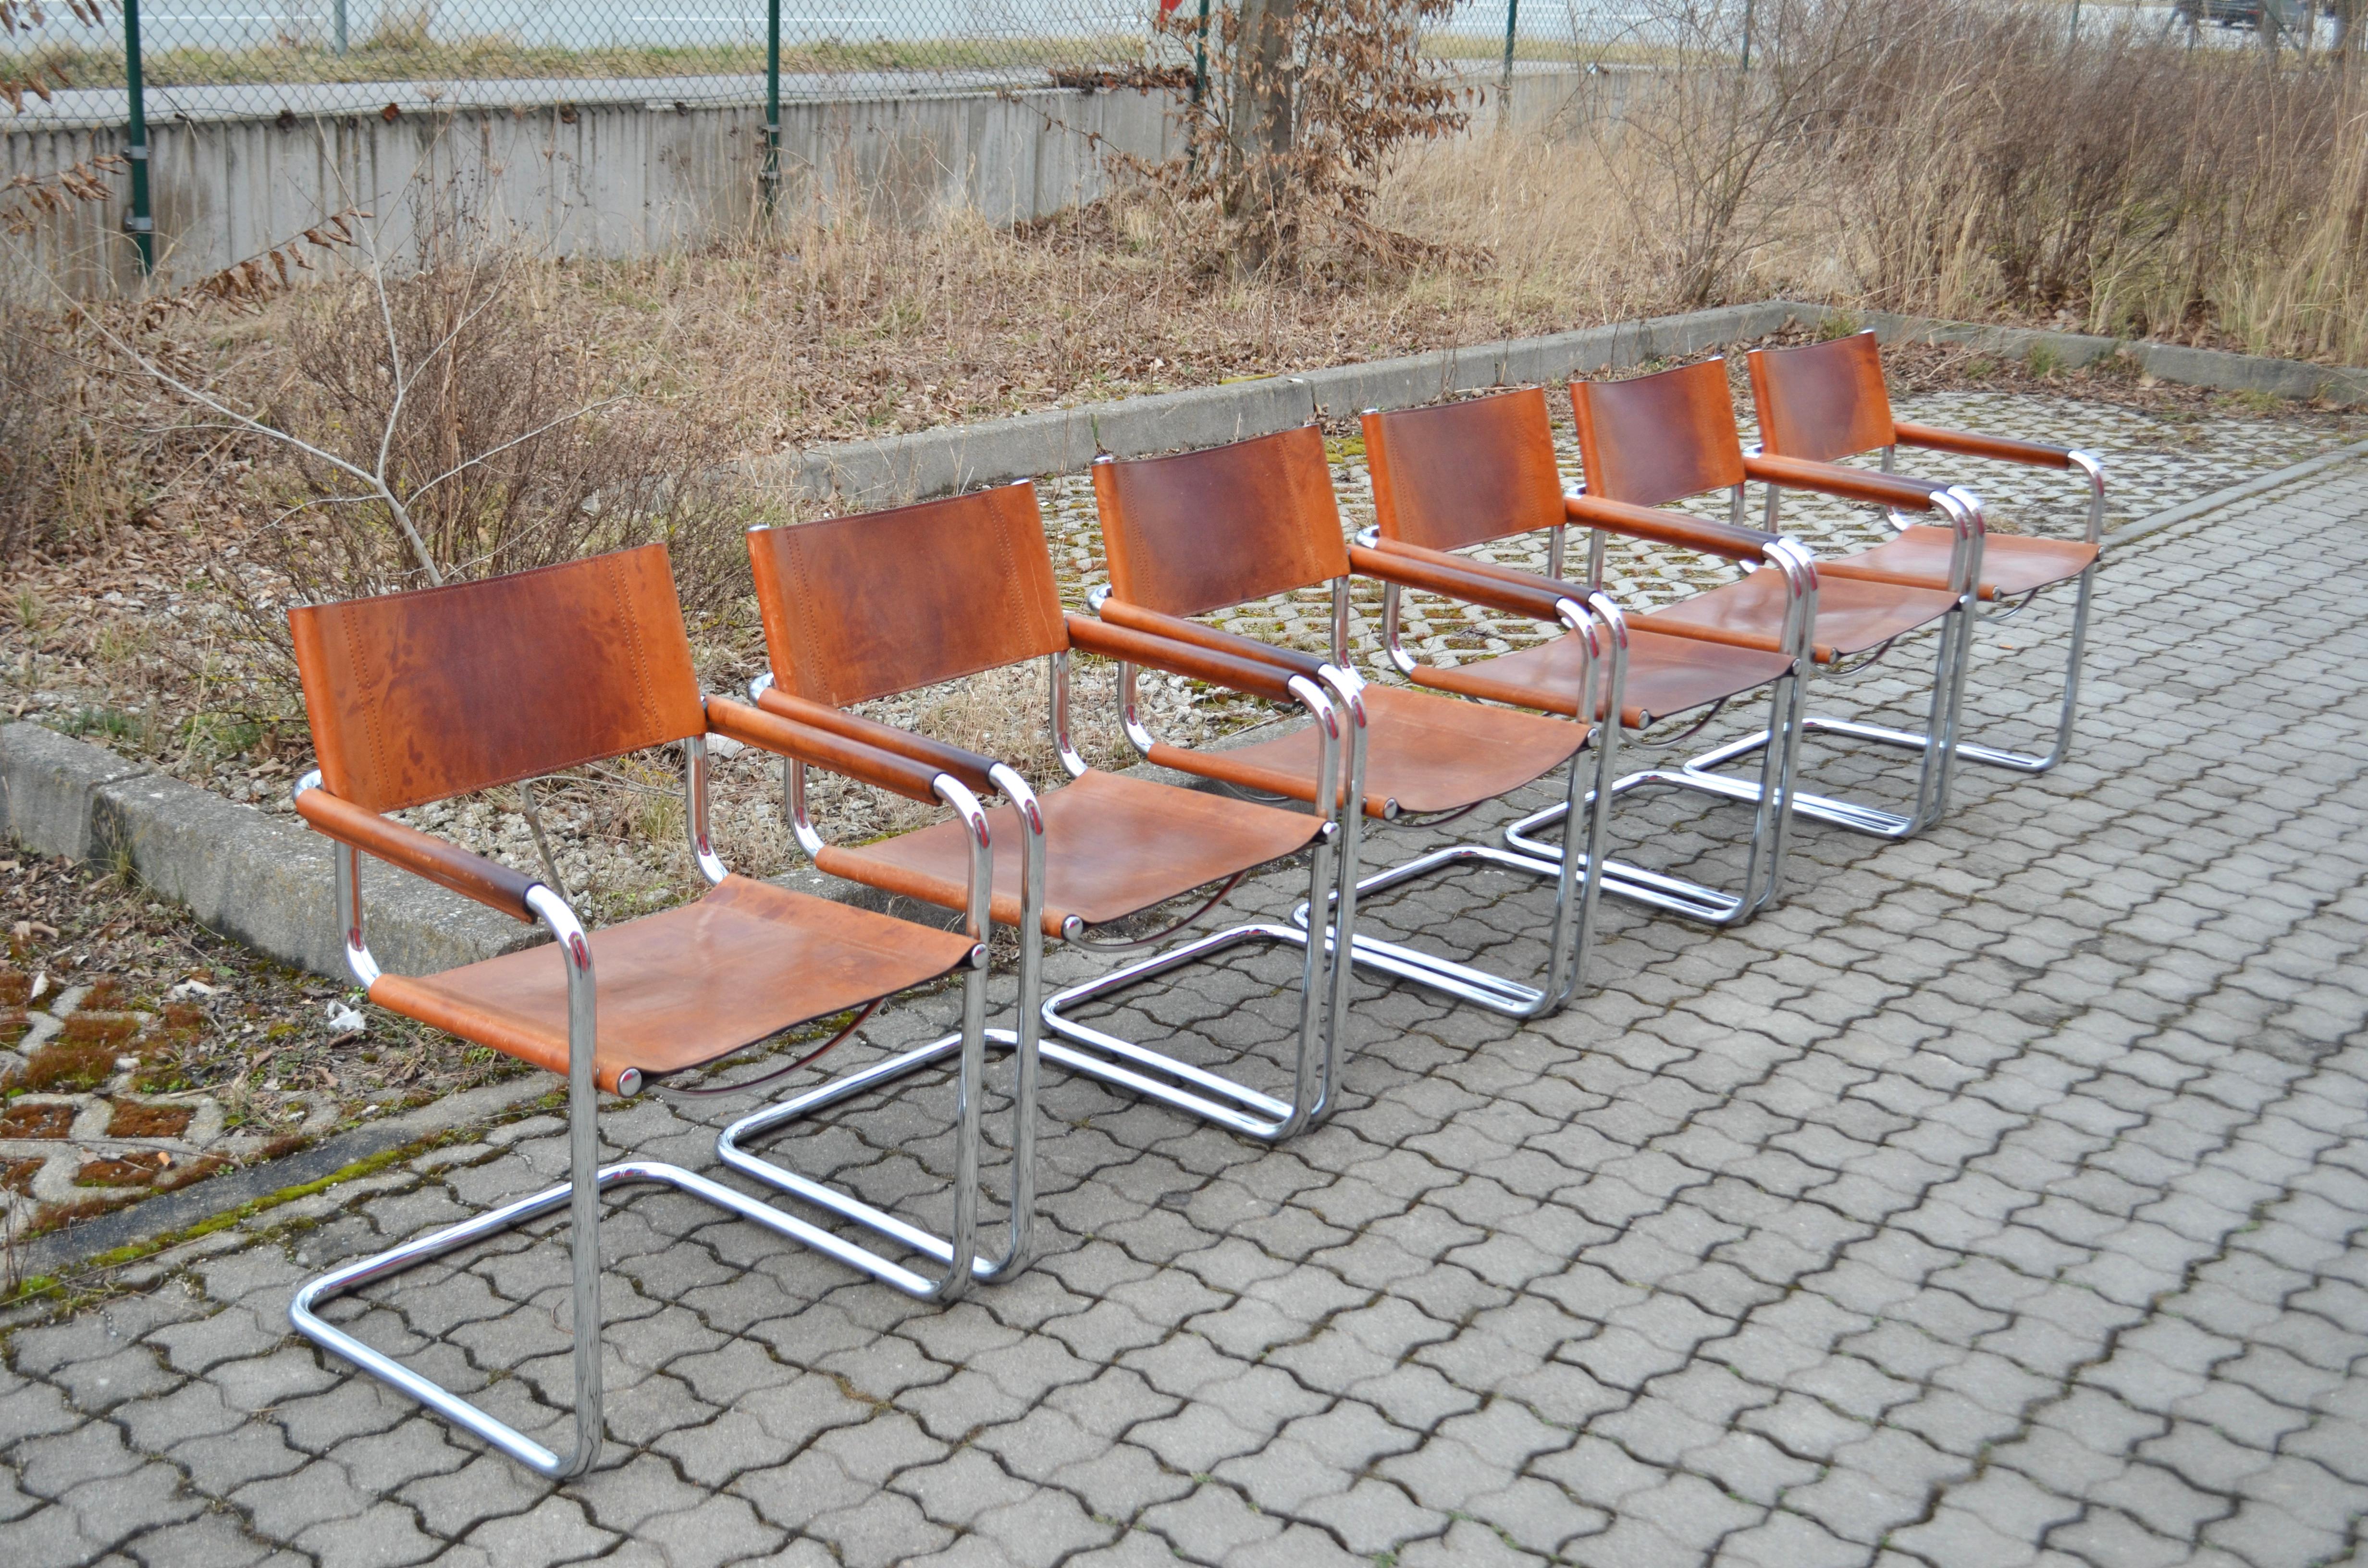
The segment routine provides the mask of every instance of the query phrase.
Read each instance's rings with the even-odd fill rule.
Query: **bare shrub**
[[[1187,152],[1165,165],[1133,171],[1186,200],[1218,204],[1227,221],[1224,252],[1236,275],[1256,275],[1278,260],[1295,269],[1313,246],[1327,243],[1385,257],[1419,245],[1371,225],[1366,215],[1389,156],[1401,143],[1459,132],[1471,118],[1464,95],[1425,65],[1420,51],[1420,29],[1452,13],[1454,0],[1243,0],[1212,17],[1209,92],[1185,108]],[[1199,25],[1180,9],[1162,13],[1156,26],[1179,30]]]
[[[1883,50],[1852,60],[1830,132],[1806,145],[1851,212],[1847,253],[1868,302],[1944,314],[2067,314],[2085,331],[2177,338],[2217,332],[2253,350],[2361,358],[2368,348],[2368,98],[2357,65],[2262,65],[2196,51],[2134,24],[2069,39],[2055,9],[1940,0],[1918,7],[1915,31]]]
[[[0,299],[0,573],[36,553],[51,554],[94,547],[131,517],[138,506],[141,440],[124,428],[105,390],[94,394],[94,377],[69,349],[64,324],[28,301]]]

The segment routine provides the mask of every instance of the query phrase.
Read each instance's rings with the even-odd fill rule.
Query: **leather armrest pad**
[[[911,760],[951,776],[979,794],[994,793],[996,788],[988,775],[996,761],[980,754],[782,691],[776,687],[761,692],[755,706],[768,713],[810,728],[824,731]]]
[[[1167,671],[1283,702],[1299,701],[1288,685],[1292,674],[1279,667],[1071,613],[1067,619],[1072,646],[1087,653]]]
[[[527,894],[540,881],[316,788],[302,790],[294,801],[297,812],[310,824],[328,836],[520,920],[532,923],[537,917],[527,903]]]
[[[1931,510],[1933,493],[1945,487],[1933,483],[1873,471],[1794,458],[1763,456],[1745,458],[1745,469],[1750,478],[1859,501],[1913,511]]]
[[[2069,449],[2044,444],[1895,421],[1895,436],[1899,444],[1959,454],[2059,469],[2070,467]]]
[[[1673,545],[1729,559],[1756,562],[1763,559],[1768,547],[1777,542],[1779,536],[1715,520],[1590,496],[1581,493],[1565,496],[1565,514],[1569,520],[1591,528]]]
[[[1099,616],[1103,622],[1254,662],[1271,665],[1293,674],[1317,678],[1326,660],[1315,654],[1276,646],[1185,619],[1152,610],[1114,598],[1105,600]]]
[[[935,782],[941,770],[858,740],[800,723],[724,698],[710,696],[704,700],[711,733],[812,764],[927,803],[938,801]]]
[[[1543,585],[1542,578],[1533,585],[1471,570],[1458,558],[1427,551],[1418,555],[1402,547],[1390,544],[1380,550],[1350,546],[1349,562],[1357,571],[1382,581],[1452,597],[1543,621],[1559,621],[1558,601],[1566,597],[1583,601],[1583,589],[1560,594]]]

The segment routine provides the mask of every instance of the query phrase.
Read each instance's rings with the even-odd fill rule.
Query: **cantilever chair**
[[[1093,474],[1111,586],[1095,608],[1102,622],[1284,669],[1326,667],[1326,660],[1222,631],[1190,619],[1240,603],[1329,585],[1331,598],[1330,668],[1346,673],[1350,551],[1345,543],[1321,433],[1313,425],[1205,451],[1137,460],[1098,460]],[[1600,856],[1602,812],[1584,803],[1609,796],[1612,732],[1588,723],[1361,682],[1344,674],[1368,730],[1363,773],[1334,786],[1368,818],[1395,823],[1406,813],[1454,815],[1568,767],[1563,805],[1586,812],[1588,856]],[[1597,880],[1559,865],[1544,869],[1556,884],[1543,984],[1533,985],[1402,945],[1356,934],[1349,944],[1355,962],[1516,1017],[1542,1017],[1565,1006],[1582,974],[1592,929]],[[1304,732],[1233,749],[1200,752],[1160,744],[1142,722],[1136,708],[1133,665],[1121,665],[1121,708],[1126,735],[1147,759],[1236,789],[1307,801],[1317,737]],[[1616,693],[1623,654],[1620,613],[1610,601],[1456,575],[1457,589],[1562,624],[1575,635],[1580,685],[1602,666]],[[1354,898],[1458,865],[1479,864],[1539,876],[1533,858],[1463,843],[1420,857],[1355,884],[1345,877],[1334,928],[1353,933]],[[1323,918],[1315,900],[1293,921]],[[1047,1019],[1056,1030],[1071,1028],[1048,1006]],[[1582,751],[1595,744],[1595,767],[1583,767]]]
[[[1892,571],[1800,553],[1813,564],[1806,650],[1812,668],[1846,675],[1866,667],[1903,636],[1930,627],[1937,631],[1928,730],[1942,743],[1923,752],[1914,803],[1906,812],[1809,792],[1799,786],[1797,763],[1781,759],[1774,768],[1790,810],[1777,820],[1780,862],[1786,820],[1795,813],[1886,839],[1910,837],[1945,812],[1973,593],[1981,561],[1982,531],[1978,503],[1956,489],[1834,464],[1745,454],[1734,424],[1725,362],[1713,360],[1620,381],[1570,383],[1586,486],[1567,503],[1569,517],[1591,528],[1588,583],[1600,584],[1605,534],[1657,539],[1635,513],[1694,495],[1727,490],[1730,524],[1757,541],[1778,536],[1740,529],[1746,483],[1752,480],[1902,510],[1935,514],[1947,525],[1952,549],[1941,571]],[[1634,625],[1790,654],[1784,631],[1803,613],[1803,585],[1796,576],[1764,568],[1637,619]],[[1806,724],[1805,691],[1797,694],[1789,734],[1774,727],[1732,740],[1671,768],[1652,770],[1652,780],[1759,806],[1767,798],[1767,778],[1741,778],[1716,769],[1772,744],[1796,750]],[[1559,848],[1532,835],[1558,814],[1549,810],[1514,825],[1508,841],[1535,855],[1559,855]]]
[[[579,1475],[597,1461],[602,1432],[598,1221],[601,1191],[637,1181],[668,1184],[918,1297],[951,1298],[971,1284],[974,1270],[989,842],[985,812],[967,787],[945,772],[723,699],[701,700],[663,547],[653,545],[517,575],[290,611],[290,623],[320,767],[296,784],[296,811],[335,844],[336,904],[351,971],[377,1005],[567,1076],[570,1176],[557,1186],[309,1280],[294,1295],[289,1317],[300,1332],[548,1478]],[[945,1266],[935,1279],[765,1203],[679,1167],[643,1159],[598,1165],[597,1091],[632,1096],[648,1081],[712,1062],[790,1028],[959,971],[965,977],[963,1028],[933,1049],[960,1057],[953,1233],[944,1241],[904,1226],[892,1237]],[[575,1437],[563,1455],[319,1317],[324,1301],[564,1207],[571,1220]],[[732,875],[708,842],[706,736],[714,733],[823,765],[910,796],[953,805],[970,839],[965,930],[938,931]],[[381,814],[635,751],[671,744],[683,748],[690,847],[709,889],[696,902],[588,934],[560,894],[540,881]],[[382,972],[365,943],[359,864],[365,853],[549,931],[555,942],[423,977]],[[1006,1267],[1020,1263],[1025,1236],[1017,1210]]]
[[[1351,551],[1358,570],[1383,583],[1382,651],[1395,672],[1419,686],[1541,710],[1640,731],[1667,719],[1768,687],[1770,732],[1789,735],[1816,610],[1816,569],[1793,542],[1704,518],[1565,495],[1557,468],[1544,391],[1531,387],[1429,407],[1362,415],[1376,517],[1369,548]],[[1636,537],[1761,564],[1785,590],[1785,613],[1765,647],[1704,633],[1692,624],[1647,617],[1627,619],[1624,684],[1618,698],[1600,680],[1591,700],[1582,693],[1589,659],[1574,631],[1516,652],[1446,666],[1420,662],[1402,645],[1402,590],[1415,587],[1487,606],[1506,586],[1557,599],[1586,600],[1596,589],[1563,581],[1567,521],[1593,515]],[[1715,925],[1741,921],[1773,898],[1780,882],[1787,744],[1764,748],[1760,789],[1741,887],[1731,893],[1611,859],[1603,863],[1604,892]],[[1547,573],[1542,576],[1453,551],[1542,531],[1547,536]],[[1672,782],[1662,769],[1621,778],[1611,793]],[[1535,607],[1493,605],[1535,616]],[[1551,875],[1559,855],[1541,862]]]
[[[1995,619],[2020,612],[2040,590],[2071,580],[2078,584],[2061,695],[2052,744],[2043,754],[2022,753],[1957,739],[1958,759],[2027,773],[2045,772],[2069,750],[2094,580],[2100,561],[2106,484],[2100,460],[2082,450],[1897,421],[1889,403],[1875,335],[1869,331],[1819,344],[1749,352],[1748,360],[1764,453],[1770,456],[1825,461],[1880,450],[1884,472],[1892,472],[1897,446],[2079,472],[2085,479],[2089,501],[2084,539],[2078,541],[2009,534],[1987,536],[1981,561],[1979,598],[2017,602],[1988,613]],[[1944,530],[1894,519],[1900,537],[1849,559],[1863,566],[1922,575],[1943,571],[1952,542]],[[1929,734],[1850,722],[1813,717],[1811,730],[1907,748],[1929,748]]]
[[[1269,1142],[1290,1137],[1327,1110],[1334,1094],[1347,973],[1296,928],[1258,922],[1201,937],[1044,1002],[1040,997],[1042,939],[1119,952],[1156,946],[1199,916],[1147,939],[1107,928],[1197,889],[1222,883],[1208,913],[1248,869],[1310,849],[1310,897],[1326,899],[1355,871],[1350,840],[1329,804],[1315,814],[1233,801],[1089,768],[1071,744],[1068,662],[1073,649],[1143,663],[1305,709],[1314,722],[1301,768],[1304,799],[1316,798],[1316,781],[1359,765],[1344,725],[1356,705],[1354,693],[1327,694],[1336,676],[1316,664],[1282,665],[1063,615],[1033,488],[1025,482],[943,501],[749,533],[749,543],[771,670],[753,685],[763,710],[908,758],[1007,801],[994,814],[993,919],[1012,928],[1020,945],[1018,1031],[1032,1040],[1041,1017],[1065,1039],[1041,1044],[1043,1059]],[[1106,996],[1241,943],[1294,944],[1304,950],[1296,1055],[1289,1100],[1057,1015],[1088,998]],[[1040,797],[1005,763],[849,712],[848,705],[1038,658],[1049,663],[1051,737],[1070,781]],[[786,804],[797,840],[821,870],[953,909],[965,908],[966,828],[952,822],[853,847],[826,844],[807,814],[802,761],[785,760]],[[808,1096],[764,1110],[725,1130],[719,1154],[742,1174],[795,1192],[801,1180],[748,1150],[749,1141],[799,1115]]]

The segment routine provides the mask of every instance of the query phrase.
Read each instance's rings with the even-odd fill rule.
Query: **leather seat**
[[[1641,729],[1666,716],[1748,692],[1783,676],[1791,665],[1782,655],[1652,631],[1642,621],[1631,622],[1622,719],[1629,727]],[[1416,682],[1489,700],[1575,716],[1582,651],[1575,635],[1565,635],[1526,649],[1453,667],[1417,666]]]
[[[2045,586],[2076,578],[2100,557],[2100,547],[2081,541],[1989,533],[1984,542],[1981,597],[1986,599],[2014,598]],[[1863,567],[1900,575],[1925,576],[1946,581],[1952,560],[1952,539],[1948,529],[1920,525],[1907,528],[1898,538],[1833,562],[1821,562],[1821,571],[1835,565]]]
[[[1956,601],[1946,592],[1826,575],[1821,565],[1814,640],[1820,663],[1865,652],[1936,620],[1950,611]],[[1773,639],[1781,634],[1785,614],[1787,587],[1778,572],[1763,569],[1631,621],[1632,629],[1650,631],[1657,624],[1680,624]]]
[[[1384,816],[1393,801],[1399,811],[1425,813],[1462,809],[1519,789],[1568,760],[1585,743],[1589,728],[1573,722],[1376,686],[1363,691],[1369,720],[1366,789],[1366,812]],[[1224,751],[1182,752],[1178,748],[1156,747],[1153,760],[1278,792],[1304,794],[1317,760],[1320,740],[1312,727],[1273,740]]]
[[[1314,839],[1322,824],[1312,814],[1269,808],[1094,769],[1039,797],[1045,825],[1045,897],[1042,923],[1046,936],[1059,938],[1070,915],[1089,926],[1106,924],[1296,852]],[[825,846],[815,860],[822,870],[956,909],[962,907],[969,848],[962,823],[951,821],[858,847]],[[1011,806],[989,812],[994,857],[994,921],[1010,926],[1020,922],[1020,870],[1025,837]]]
[[[597,992],[596,1081],[611,1092],[626,1067],[652,1076],[699,1067],[781,1031],[937,978],[963,962],[973,940],[732,874],[697,902],[589,933]],[[564,1074],[569,1064],[566,977],[559,951],[546,944],[428,976],[381,975],[369,989],[372,1002],[441,1029]]]

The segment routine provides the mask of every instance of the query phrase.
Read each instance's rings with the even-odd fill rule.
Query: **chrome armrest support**
[[[2082,472],[2089,483],[2089,494],[2085,540],[2091,545],[2101,544],[2106,498],[2106,486],[2103,464],[2100,459],[2083,449],[2074,449],[2066,454],[2071,466]]]
[[[1063,767],[1072,778],[1080,778],[1088,770],[1088,764],[1075,748],[1072,737],[1071,681],[1070,652],[1064,649],[1050,654],[1051,703],[1053,733],[1056,751]]]
[[[686,828],[691,852],[704,880],[711,886],[722,883],[730,871],[712,848],[711,835],[711,761],[705,736],[691,736],[685,740]]]

